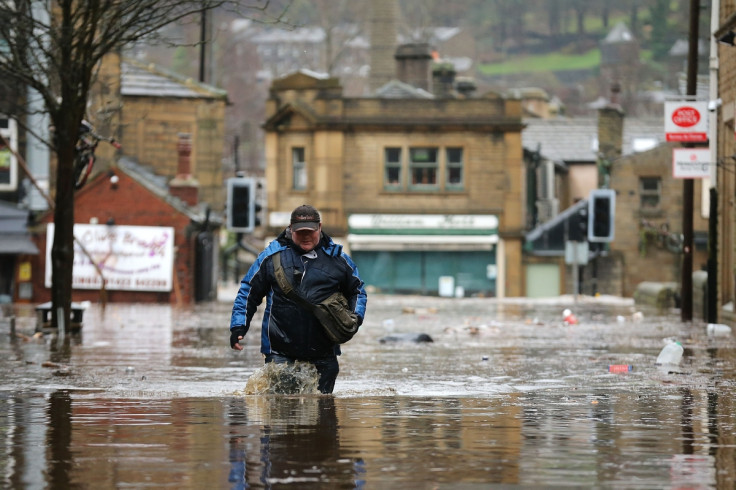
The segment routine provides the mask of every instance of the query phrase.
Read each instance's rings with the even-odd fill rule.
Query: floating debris
[[[399,342],[413,342],[417,343],[428,342],[433,342],[432,337],[425,333],[416,334],[412,333],[405,333],[403,334],[399,333],[390,335],[384,337],[379,340],[380,343]]]
[[[434,307],[423,308],[405,307],[402,309],[402,313],[423,315],[430,314],[434,314],[438,313],[438,308]]]
[[[631,365],[622,364],[618,365],[609,365],[608,370],[611,373],[627,373],[633,370],[633,366]]]
[[[572,312],[570,309],[565,309],[562,314],[563,316],[563,322],[568,325],[573,325],[578,324],[578,321],[576,317]]]
[[[730,336],[732,332],[731,327],[724,324],[720,324],[708,323],[706,329],[707,334],[710,336]]]

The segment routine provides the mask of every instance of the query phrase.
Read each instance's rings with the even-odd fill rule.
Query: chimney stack
[[[395,78],[395,63],[393,58],[396,47],[398,14],[398,7],[397,0],[371,0],[370,35],[370,63],[369,90],[373,92]]]
[[[425,43],[417,43],[415,44],[405,44],[398,47],[395,54],[396,64],[396,71],[398,79],[403,82],[418,88],[431,92],[431,77],[430,70],[433,57],[429,44]]]
[[[623,149],[623,134],[624,114],[623,110],[618,102],[618,98],[620,91],[620,85],[614,83],[611,87],[611,96],[609,104],[599,109],[598,120],[598,145],[599,157],[603,159],[603,168],[606,169],[606,173],[610,174],[610,168],[617,159],[621,157]],[[599,175],[599,184],[605,184],[605,179],[608,175]]]
[[[177,175],[169,183],[169,192],[172,196],[177,197],[190,206],[195,206],[198,202],[198,196],[199,182],[191,175],[191,152],[192,148],[191,135],[187,133],[179,133],[179,137],[177,145],[178,158]]]
[[[432,84],[434,95],[438,98],[448,98],[454,96],[454,87],[456,71],[453,64],[449,62],[439,62],[441,63],[436,63],[432,69]]]

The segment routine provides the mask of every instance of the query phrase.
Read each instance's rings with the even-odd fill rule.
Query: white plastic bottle
[[[664,346],[657,357],[656,364],[661,365],[665,364],[670,365],[679,365],[680,361],[681,361],[684,349],[679,341],[675,341],[677,342],[672,342]]]
[[[711,336],[728,336],[732,333],[731,329],[728,325],[708,323],[707,326],[707,334]]]

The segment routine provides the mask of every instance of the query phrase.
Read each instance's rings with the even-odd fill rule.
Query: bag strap
[[[311,311],[315,311],[315,306],[296,292],[289,282],[280,261],[280,252],[276,252],[272,257],[272,260],[274,268],[274,273],[278,284],[286,296],[306,308]]]

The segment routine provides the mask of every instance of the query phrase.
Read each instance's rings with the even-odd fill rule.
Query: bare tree
[[[270,0],[254,0],[251,6],[236,1],[214,0],[0,0],[0,79],[12,90],[4,92],[18,96],[30,88],[40,97],[53,129],[52,136],[47,143],[57,158],[54,216],[55,233],[51,253],[52,281],[52,326],[69,325],[72,284],[74,207],[74,172],[75,150],[93,82],[104,56],[119,52],[123,47],[148,37],[155,37],[164,26],[187,19],[199,19],[202,12],[217,8],[230,8],[239,15],[245,14],[268,20],[269,15],[274,12],[273,21],[277,21],[286,10],[284,4],[272,5]],[[28,112],[22,100],[11,100],[3,110],[21,123]]]

